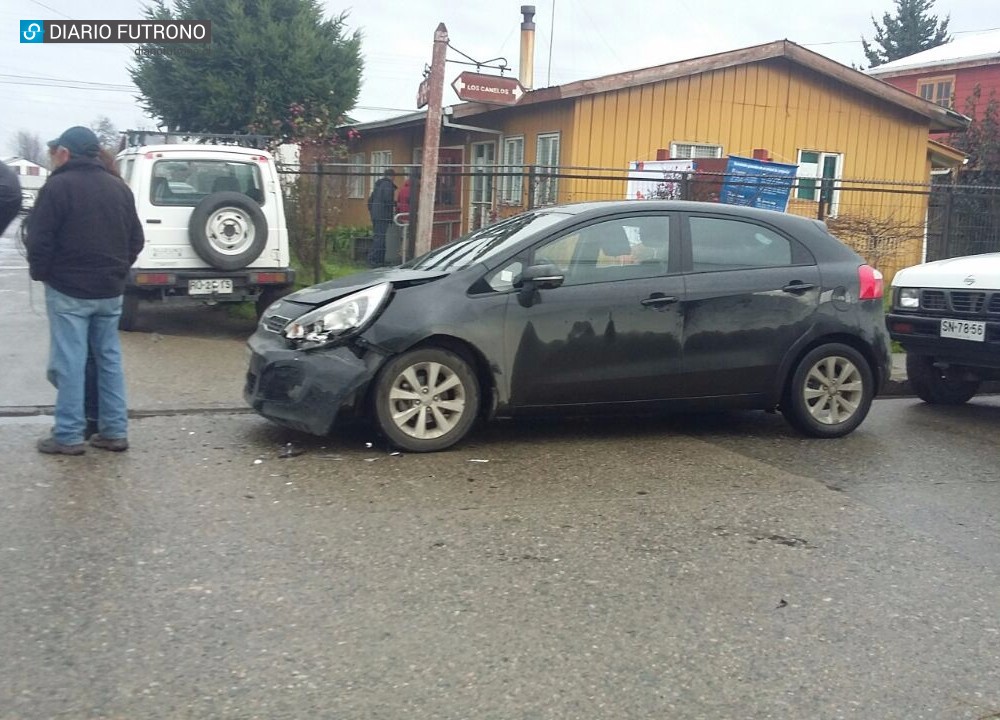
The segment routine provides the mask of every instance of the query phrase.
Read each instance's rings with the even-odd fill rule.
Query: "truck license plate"
[[[941,319],[940,336],[944,338],[960,339],[981,342],[985,342],[985,322],[981,321],[970,321],[947,319]]]
[[[221,294],[231,294],[233,291],[233,283],[232,279],[189,279],[188,291],[190,295]]]

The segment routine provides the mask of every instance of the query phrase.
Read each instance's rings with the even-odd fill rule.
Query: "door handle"
[[[798,294],[816,288],[815,284],[795,281],[784,286],[782,290],[787,293]]]
[[[649,307],[660,307],[678,302],[679,298],[675,296],[665,296],[661,294],[655,294],[647,298],[642,300],[641,305]]]
[[[160,224],[162,221],[159,219],[146,219],[145,223],[150,224]]]

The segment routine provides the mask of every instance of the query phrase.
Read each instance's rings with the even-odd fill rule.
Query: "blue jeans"
[[[85,370],[89,351],[93,355],[97,377],[98,430],[102,437],[114,439],[127,437],[127,406],[118,325],[122,307],[122,296],[104,299],[80,299],[63,294],[46,284],[45,292],[50,334],[50,350],[47,377],[57,390],[53,436],[56,441],[65,445],[82,444],[85,427]]]

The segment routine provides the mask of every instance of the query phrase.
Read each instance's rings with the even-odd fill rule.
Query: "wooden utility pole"
[[[415,231],[415,255],[418,256],[430,251],[433,227],[436,183],[441,129],[445,62],[449,38],[445,25],[441,22],[435,31],[432,61],[428,81],[428,104],[423,148],[421,177],[418,206],[420,210]]]

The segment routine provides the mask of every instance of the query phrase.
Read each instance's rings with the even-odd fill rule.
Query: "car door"
[[[684,321],[684,384],[691,397],[751,395],[766,392],[772,387],[783,358],[791,346],[809,331],[820,301],[820,274],[813,256],[801,243],[754,219],[691,213],[684,216],[684,258],[686,294],[681,303]]]
[[[560,287],[518,293],[510,298],[505,319],[505,344],[511,370],[510,402],[516,408],[644,401],[672,397],[677,392],[671,378],[681,371],[681,318],[678,310],[684,291],[684,278],[670,270],[679,265],[679,244],[670,242],[676,219],[667,214],[645,214],[615,218],[591,223],[542,242],[529,253],[526,264],[554,264],[565,279]]]

